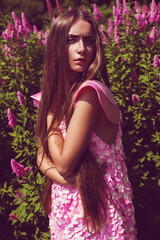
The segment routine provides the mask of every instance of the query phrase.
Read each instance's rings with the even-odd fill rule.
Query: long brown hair
[[[69,68],[67,42],[68,33],[72,25],[80,19],[82,19],[90,23],[92,27],[92,31],[95,39],[95,55],[93,61],[83,75],[84,80],[94,79],[99,71],[106,84],[109,86],[109,82],[107,72],[105,66],[104,52],[100,34],[98,28],[89,13],[79,10],[71,10],[60,14],[53,23],[47,40],[44,64],[43,79],[41,89],[42,95],[37,117],[36,128],[36,136],[40,141],[45,153],[49,156],[47,137],[52,128],[50,127],[47,131],[47,126],[46,122],[48,111],[52,112],[54,117],[51,125],[52,127],[56,121],[59,125],[65,115],[66,123],[67,128],[73,112],[73,96],[80,83],[75,82],[71,87],[69,76],[67,74]],[[105,223],[107,214],[107,204],[104,200],[104,195],[110,199],[107,185],[104,179],[104,169],[99,165],[90,152],[88,147],[87,148],[78,167],[77,176],[77,183],[81,198],[84,211],[84,221],[88,229],[91,228],[98,232],[101,226]],[[42,200],[46,213],[49,213],[50,209],[50,200],[51,182],[48,178],[46,184]]]

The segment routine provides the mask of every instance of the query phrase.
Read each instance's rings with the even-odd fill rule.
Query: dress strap
[[[80,93],[87,87],[91,87],[95,89],[100,103],[105,114],[107,118],[110,122],[114,124],[118,124],[120,120],[120,112],[119,107],[116,101],[115,100],[113,95],[110,89],[105,85],[101,82],[96,80],[87,80],[81,85],[75,95],[74,103],[74,107],[75,106],[79,96],[80,96]]]
[[[41,98],[41,92],[39,92],[35,94],[30,96],[33,100],[34,105],[37,107],[39,107],[39,105]]]

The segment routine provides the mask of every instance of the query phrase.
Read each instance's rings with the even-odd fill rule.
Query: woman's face
[[[68,55],[70,68],[71,72],[70,75],[71,79],[72,77],[76,78],[82,74],[89,66],[93,60],[95,53],[95,39],[92,32],[92,28],[90,23],[84,20],[79,19],[76,23],[75,22],[69,30],[67,42],[68,40]]]

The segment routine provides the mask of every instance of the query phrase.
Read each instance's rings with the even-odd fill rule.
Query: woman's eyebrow
[[[68,37],[76,37],[74,38],[78,37],[76,38],[80,37],[80,34],[68,34]],[[93,35],[91,34],[86,34],[88,35],[84,35],[84,37],[93,37]]]

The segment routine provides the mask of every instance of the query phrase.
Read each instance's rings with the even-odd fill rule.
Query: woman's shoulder
[[[108,120],[114,124],[118,124],[120,120],[120,112],[119,107],[110,89],[103,83],[97,80],[87,80],[80,85],[75,95],[74,99],[75,105],[78,99],[85,90],[85,94],[87,90],[88,89],[93,88],[96,92],[98,99],[103,110]]]

